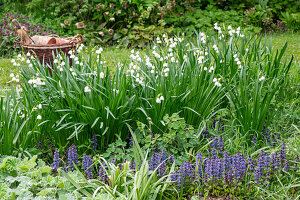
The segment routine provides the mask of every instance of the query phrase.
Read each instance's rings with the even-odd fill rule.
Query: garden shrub
[[[127,1],[69,0],[50,1],[34,0],[26,1],[26,7],[23,6],[24,1],[20,0],[15,1],[5,0],[3,11],[10,11],[19,12],[29,16],[34,19],[34,23],[42,24],[55,30],[60,36],[71,36],[79,33],[84,35],[87,42],[92,45],[96,44],[107,45],[116,45],[126,47],[134,46],[143,47],[151,42],[156,37],[165,34],[184,32],[188,35],[194,35],[195,31],[211,29],[215,22],[221,22],[226,25],[245,26],[245,30],[256,33],[263,32],[285,31],[288,30],[295,31],[299,29],[299,15],[297,12],[299,5],[294,3],[290,0],[270,1],[234,1],[230,0],[214,1],[164,1],[160,0],[154,1]]]
[[[26,129],[32,127],[36,133],[34,139],[37,144],[41,138],[47,136],[59,146],[64,147],[70,139],[85,144],[95,133],[98,138],[101,150],[106,149],[109,144],[120,138],[124,141],[128,136],[128,126],[136,127],[137,120],[147,125],[151,131],[161,134],[165,129],[164,116],[167,114],[180,112],[179,116],[184,118],[188,124],[197,127],[219,113],[225,111],[228,118],[234,118],[234,125],[241,127],[238,133],[242,135],[247,144],[251,144],[251,140],[255,135],[259,140],[263,137],[261,132],[264,126],[268,128],[274,116],[272,112],[278,100],[277,95],[282,89],[282,84],[286,82],[288,72],[292,62],[286,63],[281,62],[286,46],[277,54],[261,43],[261,38],[254,38],[243,35],[239,28],[229,26],[222,29],[216,23],[214,27],[217,31],[209,34],[199,33],[196,39],[192,42],[184,38],[172,38],[165,35],[161,38],[157,38],[152,48],[148,48],[143,51],[131,50],[130,62],[117,64],[115,69],[109,68],[101,58],[102,48],[88,49],[84,45],[80,46],[77,52],[69,52],[69,56],[74,60],[71,66],[65,54],[54,58],[54,69],[51,76],[45,66],[28,54],[12,60],[13,64],[22,66],[22,81],[16,82],[17,77],[12,77],[12,84],[21,85],[23,92],[20,92],[20,112],[13,115],[28,119],[30,124],[20,131],[17,139],[7,139],[15,145],[26,133]],[[13,129],[8,128],[3,137],[8,137]]]

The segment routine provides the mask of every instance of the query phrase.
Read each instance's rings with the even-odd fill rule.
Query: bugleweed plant
[[[162,158],[153,168],[153,162],[149,162],[147,158],[148,152],[144,155],[134,135],[133,136],[134,140],[132,149],[134,153],[135,157],[131,162],[126,161],[117,165],[113,162],[108,162],[102,158],[95,158],[93,165],[99,165],[98,172],[98,180],[93,179],[89,181],[83,176],[77,167],[77,171],[82,177],[80,183],[70,177],[67,173],[63,172],[64,176],[81,192],[89,197],[96,198],[107,198],[133,200],[138,199],[142,200],[153,199],[164,199],[163,195],[170,185],[171,183],[171,178],[170,174],[174,171],[175,163],[167,170],[166,167],[167,158]],[[163,172],[161,175],[160,173],[163,167]],[[105,196],[102,196],[104,192]]]
[[[259,137],[263,126],[267,127],[273,117],[272,111],[276,105],[275,98],[286,79],[291,63],[283,63],[281,59],[286,47],[278,54],[274,54],[270,44],[261,44],[260,38],[253,38],[244,36],[239,28],[235,29],[231,27],[221,29],[217,24],[214,25],[218,33],[212,32],[208,35],[200,32],[193,42],[189,41],[183,37],[169,38],[165,35],[161,38],[157,38],[151,48],[145,49],[145,52],[132,50],[130,57],[130,62],[118,63],[114,69],[108,68],[105,62],[101,58],[102,48],[87,50],[83,45],[78,48],[77,52],[69,52],[71,63],[65,54],[54,57],[53,67],[46,66],[33,59],[29,53],[26,58],[19,57],[17,61],[22,63],[22,84],[23,91],[20,98],[23,106],[33,109],[39,106],[37,119],[39,123],[39,129],[46,136],[54,140],[56,144],[62,147],[66,145],[68,140],[75,138],[79,144],[86,144],[95,133],[98,140],[100,149],[104,149],[108,143],[115,141],[119,137],[124,140],[128,137],[128,131],[127,124],[135,128],[137,120],[147,125],[151,131],[161,133],[167,130],[162,118],[167,114],[177,113],[190,124],[197,128],[201,122],[205,122],[222,111],[227,111],[227,118],[232,120],[234,125],[240,126],[241,139],[245,134],[249,145],[253,134]]]

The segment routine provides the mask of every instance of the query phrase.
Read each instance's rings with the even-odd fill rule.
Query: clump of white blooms
[[[200,38],[201,42],[205,44],[206,42],[206,37],[205,33],[201,32],[200,33]]]
[[[91,92],[91,90],[87,85],[84,89],[84,92],[87,93]]]
[[[100,72],[99,76],[100,76],[101,79],[103,79],[105,75],[104,72]]]
[[[209,74],[210,73],[214,70],[214,67],[212,65],[209,70]]]
[[[40,78],[35,78],[37,79],[32,79],[28,80],[29,85],[30,84],[33,84],[34,87],[36,87],[40,85],[45,85],[45,81],[44,83]]]
[[[40,116],[39,114],[37,117],[37,120],[41,120],[42,118],[41,114]]]
[[[10,75],[11,79],[12,77],[11,82],[17,82],[18,84],[19,80],[19,75],[14,75],[14,73],[11,73]]]
[[[156,103],[160,104],[163,100],[164,102],[164,97],[162,96],[158,96],[156,99]]]
[[[20,66],[20,63],[17,63],[15,59],[13,59],[12,58],[11,63],[13,63],[13,66]]]
[[[142,59],[139,54],[139,51],[137,51],[135,52],[133,48],[131,51],[131,53],[130,58],[134,61],[141,62],[142,60]]]
[[[265,77],[263,76],[262,75],[259,79],[259,81],[261,81],[265,80]]]
[[[241,65],[241,63],[239,59],[237,54],[233,54],[235,55],[233,56],[235,61],[237,63],[239,70],[242,66]]]
[[[213,48],[216,52],[217,53],[219,53],[219,50],[216,44],[215,45],[214,43]]]
[[[228,32],[230,36],[233,36],[235,34],[240,37],[244,37],[244,35],[240,33],[240,27],[239,27],[235,30],[230,26],[228,26],[228,30],[230,30]]]
[[[98,55],[102,53],[103,52],[103,48],[101,46],[97,51],[96,49],[96,54],[98,54]]]
[[[160,38],[158,36],[156,39],[156,43],[161,44],[162,42]]]
[[[82,44],[78,47],[77,52],[80,53],[85,46],[83,45],[85,44]]]
[[[219,83],[220,79],[221,78],[216,79],[218,78],[214,78],[213,81],[217,87],[221,87],[222,86],[220,82]]]

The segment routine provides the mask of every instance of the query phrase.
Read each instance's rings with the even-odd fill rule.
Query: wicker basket
[[[21,46],[25,52],[26,53],[30,53],[37,57],[41,63],[44,63],[45,65],[49,64],[49,71],[52,76],[52,73],[53,55],[57,55],[57,53],[63,53],[69,57],[70,65],[72,64],[72,59],[70,59],[68,52],[71,50],[76,50],[77,46],[81,43],[83,42],[83,37],[79,34],[74,37],[68,38],[62,38],[69,41],[69,43],[59,44],[61,45],[55,44],[44,45],[30,44],[26,44],[23,42],[21,42]]]

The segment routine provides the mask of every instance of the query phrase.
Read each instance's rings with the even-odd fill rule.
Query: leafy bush
[[[125,47],[134,46],[143,47],[151,42],[156,37],[161,36],[165,33],[169,34],[174,33],[184,32],[188,35],[193,35],[196,30],[210,30],[215,22],[223,22],[225,25],[242,26],[246,25],[245,30],[258,33],[262,31],[267,32],[291,30],[299,30],[299,18],[296,11],[299,10],[299,4],[294,4],[292,0],[268,1],[234,1],[228,0],[216,1],[164,1],[160,0],[152,1],[126,1],[116,0],[112,1],[84,0],[51,1],[31,0],[27,2],[24,8],[22,0],[12,1],[6,0],[4,4],[4,11],[13,11],[23,13],[33,18],[37,24],[43,24],[47,27],[51,27],[61,36],[66,36],[74,35],[79,33],[84,35],[89,44],[116,45]]]
[[[22,64],[22,86],[23,92],[20,93],[21,107],[26,105],[26,109],[32,115],[31,123],[39,124],[35,130],[40,132],[35,138],[37,143],[42,133],[53,140],[60,148],[65,146],[68,140],[76,138],[78,143],[85,144],[95,133],[98,138],[101,149],[106,149],[107,145],[120,138],[124,141],[127,137],[128,125],[135,127],[137,121],[147,125],[151,131],[163,133],[167,125],[163,123],[165,114],[178,113],[191,125],[197,127],[222,111],[226,111],[228,118],[234,119],[234,124],[241,128],[238,134],[247,135],[246,140],[249,145],[254,135],[260,138],[263,127],[268,127],[274,116],[271,111],[276,105],[275,95],[282,90],[281,85],[285,82],[291,63],[280,63],[285,49],[275,55],[266,44],[262,46],[259,38],[247,38],[241,33],[239,28],[234,29],[230,26],[223,31],[215,24],[218,33],[212,33],[208,36],[201,32],[193,43],[181,38],[158,38],[152,49],[148,49],[144,52],[132,51],[129,63],[118,64],[115,69],[108,68],[101,58],[101,48],[95,51],[81,46],[76,54],[69,52],[74,64],[70,65],[69,60],[66,55],[56,56],[51,76],[46,66],[31,58],[19,58],[17,62]],[[25,135],[25,131],[21,131],[20,135]],[[36,109],[40,104],[42,109]]]
[[[37,160],[37,156],[34,156],[30,159],[26,158],[22,160],[20,158],[10,157],[5,157],[0,160],[0,182],[1,188],[0,193],[0,197],[5,197],[5,199],[15,198],[22,199],[32,199],[51,198],[55,198],[64,199],[69,198],[74,199],[81,196],[75,189],[69,181],[65,177],[61,176],[51,176],[52,168],[46,165],[44,161],[40,160]],[[78,179],[79,175],[75,172],[68,175],[72,177]]]

